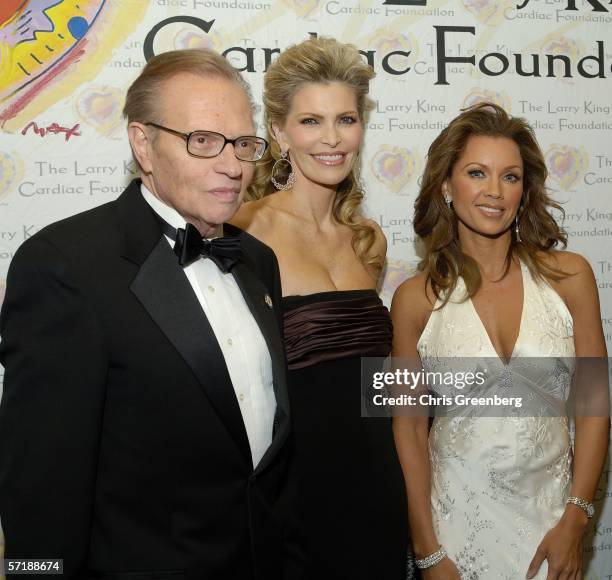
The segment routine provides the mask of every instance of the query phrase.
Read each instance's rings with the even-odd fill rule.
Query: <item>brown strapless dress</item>
[[[324,292],[305,296],[291,296],[283,298],[285,343],[289,367],[289,391],[294,438],[294,458],[290,479],[293,501],[291,510],[297,517],[296,527],[301,530],[298,542],[309,564],[307,578],[321,580],[404,580],[406,575],[408,536],[405,487],[393,440],[390,420],[385,418],[361,418],[361,391],[360,387],[361,357],[386,357],[391,350],[392,328],[389,314],[374,290]]]

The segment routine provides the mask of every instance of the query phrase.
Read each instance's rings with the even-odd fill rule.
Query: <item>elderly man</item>
[[[0,515],[6,538],[6,559],[62,558],[65,578],[237,580],[278,578],[280,574],[281,527],[274,511],[285,472],[288,414],[282,345],[275,305],[281,301],[278,266],[271,250],[237,228],[225,224],[239,207],[267,142],[254,136],[251,103],[240,75],[222,57],[206,50],[168,52],[152,59],[128,91],[125,108],[131,146],[142,175],[115,201],[49,226],[23,244],[11,264],[0,322],[0,361],[5,367],[4,393],[0,410]]]

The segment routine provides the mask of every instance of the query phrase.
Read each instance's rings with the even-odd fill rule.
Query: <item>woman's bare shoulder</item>
[[[419,273],[403,282],[394,293],[391,309],[391,315],[394,328],[394,342],[393,351],[396,356],[415,356],[417,352],[418,342],[432,313],[435,302],[430,298],[429,294],[433,295],[428,277],[425,273]]]
[[[585,356],[590,357],[607,356],[605,341],[601,320],[601,313],[597,283],[593,270],[588,260],[582,255],[572,252],[552,252],[549,259],[554,260],[553,265],[567,273],[567,276],[552,284],[566,304],[573,318],[574,338],[576,356],[581,357]]]
[[[563,299],[573,314],[587,302],[594,304],[599,304],[596,280],[591,265],[585,257],[575,252],[563,251],[546,252],[544,260],[548,265],[567,274],[557,281],[552,281],[551,284]]]
[[[409,278],[399,285],[394,294],[392,304],[392,308],[404,311],[409,312],[411,316],[415,315],[419,316],[430,313],[435,304],[435,296],[433,292],[429,278],[425,272],[420,272]]]
[[[547,265],[560,270],[566,273],[571,277],[576,275],[592,273],[592,269],[587,259],[580,254],[569,251],[547,251],[540,254]]]

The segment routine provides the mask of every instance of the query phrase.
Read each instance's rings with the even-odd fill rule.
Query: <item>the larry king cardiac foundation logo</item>
[[[511,107],[511,101],[508,95],[504,92],[500,92],[479,88],[478,87],[472,89],[465,97],[462,104],[462,109],[471,107],[482,102],[497,104],[510,113]]]
[[[417,171],[419,163],[418,155],[412,150],[405,148],[386,145],[382,145],[370,160],[370,169],[374,177],[391,191],[397,194],[408,194],[408,191],[402,191],[405,186],[412,181]]]
[[[15,184],[20,180],[23,174],[23,164],[21,158],[14,152],[10,153],[0,151],[0,205],[4,200],[4,199],[11,190],[14,189]]]
[[[567,190],[571,188],[575,184],[588,168],[588,155],[585,149],[559,144],[552,144],[545,153],[545,160],[549,173],[549,177],[559,185],[562,189]]]

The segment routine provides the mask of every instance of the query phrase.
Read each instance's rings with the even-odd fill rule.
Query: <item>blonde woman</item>
[[[400,580],[405,578],[407,535],[405,495],[401,471],[394,447],[391,426],[388,420],[360,419],[360,356],[386,356],[391,349],[392,330],[389,314],[375,292],[386,254],[386,241],[377,223],[363,218],[360,209],[363,193],[359,186],[358,169],[364,117],[370,105],[367,96],[373,72],[354,47],[324,38],[309,40],[285,50],[270,67],[265,76],[264,101],[271,152],[259,168],[253,192],[257,200],[244,205],[234,222],[273,249],[279,261],[283,293],[285,342],[290,372],[289,385],[295,452],[291,479],[295,486],[294,514],[302,534],[298,542],[310,564],[308,578]]]

